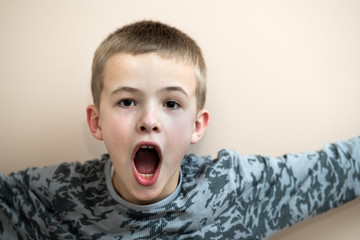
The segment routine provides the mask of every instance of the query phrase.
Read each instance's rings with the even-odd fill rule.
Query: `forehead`
[[[151,88],[164,86],[181,86],[188,92],[191,94],[195,94],[196,84],[196,77],[193,64],[185,63],[174,58],[168,58],[162,57],[155,53],[138,54],[136,55],[124,53],[119,53],[110,57],[105,64],[104,75],[104,90],[108,91],[121,85],[126,85],[131,87],[144,88],[151,87]]]

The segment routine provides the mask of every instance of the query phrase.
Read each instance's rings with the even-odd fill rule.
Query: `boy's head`
[[[150,204],[165,198],[175,191],[179,181],[180,168],[181,162],[190,144],[198,142],[201,138],[207,126],[209,115],[203,107],[205,100],[205,65],[199,47],[186,35],[175,29],[160,23],[145,21],[126,26],[112,34],[101,44],[94,56],[92,84],[95,105],[87,106],[87,120],[91,133],[96,139],[103,140],[110,155],[114,169],[113,184],[117,192],[127,201],[138,204]]]
[[[206,66],[200,49],[196,42],[185,34],[177,29],[159,22],[149,21],[139,21],[125,26],[115,31],[106,38],[97,49],[94,55],[92,69],[91,89],[95,106],[99,108],[103,85],[105,63],[112,56],[119,53],[126,53],[134,55],[148,53],[154,53],[166,58],[173,58],[181,62],[193,65],[197,83],[196,91],[197,103],[197,110],[203,109],[206,98]]]

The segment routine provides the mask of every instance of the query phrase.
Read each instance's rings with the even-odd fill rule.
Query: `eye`
[[[178,109],[180,107],[179,103],[175,102],[177,101],[170,100],[170,101],[165,102],[163,106],[170,109]]]
[[[134,101],[131,99],[122,99],[118,104],[122,107],[131,107],[136,105]]]

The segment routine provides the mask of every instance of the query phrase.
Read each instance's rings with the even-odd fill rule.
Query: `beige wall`
[[[292,1],[190,1],[144,1],[137,0],[121,1],[46,1],[12,1],[0,0],[0,132],[0,172],[7,173],[32,166],[41,166],[68,161],[82,161],[100,156],[105,150],[102,143],[93,139],[88,131],[85,119],[85,108],[91,101],[89,86],[91,61],[93,52],[103,38],[117,27],[141,19],[156,19],[174,25],[188,33],[202,46],[209,68],[207,108],[211,111],[211,122],[204,139],[189,150],[196,153],[215,156],[220,148],[233,148],[244,154],[280,155],[318,149],[328,142],[347,139],[360,134],[360,1],[326,0]],[[360,201],[358,200],[338,209],[297,225],[273,237],[272,239],[357,239],[360,234]]]

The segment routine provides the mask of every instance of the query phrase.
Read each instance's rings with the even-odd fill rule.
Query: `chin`
[[[162,200],[163,199],[159,196],[161,195],[155,192],[157,191],[151,190],[146,190],[144,191],[143,191],[139,194],[137,194],[133,197],[136,199],[134,203],[140,205],[147,205],[155,203]]]

